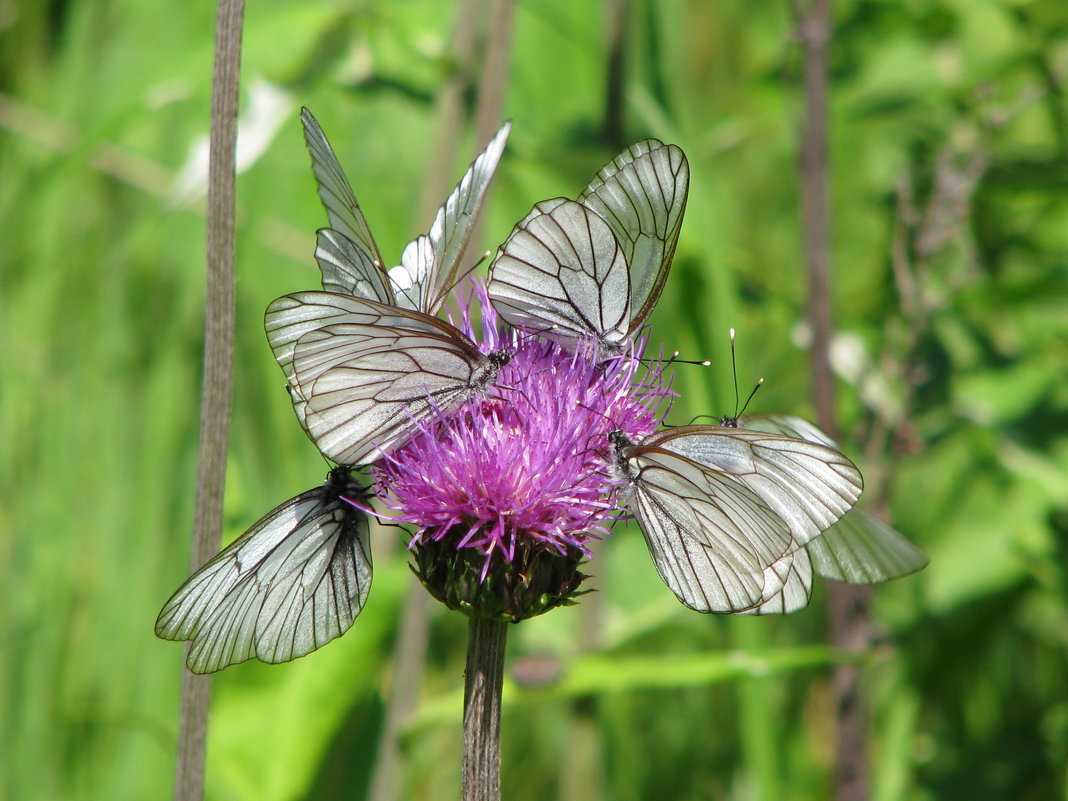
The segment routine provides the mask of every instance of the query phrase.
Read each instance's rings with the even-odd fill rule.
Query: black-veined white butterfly
[[[802,596],[807,603],[805,546],[844,515],[861,495],[862,477],[853,463],[838,451],[821,444],[785,436],[724,426],[691,425],[661,430],[636,443],[617,430],[610,435],[615,476],[624,482],[623,498],[642,529],[661,577],[684,604],[698,611],[728,613],[747,611],[790,611]]]
[[[366,515],[344,499],[359,501],[367,496],[364,488],[344,466],[330,471],[324,485],[300,494],[272,510],[187,580],[164,606],[156,622],[155,633],[166,640],[192,640],[187,659],[188,668],[195,673],[209,673],[254,657],[269,663],[283,662],[308,654],[347,631],[366,602],[372,578],[369,526]]]
[[[264,323],[270,345],[287,378],[296,413],[309,436],[325,456],[338,464],[365,465],[408,440],[422,420],[447,412],[492,384],[502,366],[510,361],[511,353],[503,350],[484,355],[469,337],[444,320],[418,312],[352,296],[323,292],[302,292],[281,297],[269,304]]]
[[[316,255],[323,277],[323,289],[416,310],[433,316],[464,274],[461,260],[490,183],[505,146],[511,123],[506,122],[472,164],[437,213],[428,233],[410,242],[402,253],[401,264],[387,272],[378,246],[346,177],[321,128],[308,110],[303,108],[301,116],[320,196],[331,226],[318,232]]]
[[[634,145],[606,164],[576,201],[558,198],[540,202],[519,222],[498,253],[491,268],[488,291],[497,312],[513,326],[540,333],[571,348],[581,341],[592,338],[601,354],[619,353],[648,319],[663,288],[675,250],[687,198],[689,171],[682,149],[650,138]]]

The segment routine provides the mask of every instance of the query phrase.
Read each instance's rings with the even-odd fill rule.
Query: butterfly
[[[511,360],[511,352],[502,349],[485,355],[469,337],[446,321],[414,310],[401,308],[353,296],[324,292],[302,292],[280,297],[269,305],[264,319],[268,341],[287,378],[295,411],[307,434],[327,458],[339,464],[356,465],[368,464],[408,440],[423,420],[448,412],[493,383],[500,369]]]
[[[683,604],[698,611],[724,613],[785,610],[809,595],[804,583],[808,555],[802,549],[849,511],[861,494],[863,483],[857,467],[841,453],[825,445],[793,437],[725,426],[691,425],[664,429],[636,442],[619,430],[610,434],[612,472],[622,484],[622,498],[642,529],[660,576]]]
[[[498,252],[491,267],[488,292],[497,313],[515,327],[537,332],[571,349],[584,340],[595,341],[599,355],[619,354],[646,322],[661,293],[675,251],[686,202],[689,179],[688,163],[681,148],[651,138],[634,144],[602,168],[576,202],[561,197],[540,202],[516,226]]]
[[[378,246],[348,181],[323,131],[306,107],[301,113],[306,143],[311,156],[319,194],[327,213],[330,227],[319,230],[315,255],[322,273],[324,289],[414,310],[430,315],[436,314],[446,298],[463,276],[461,259],[503,151],[510,129],[510,122],[506,122],[470,166],[447,200],[438,210],[428,233],[410,242],[403,251],[400,265],[386,272]]]
[[[186,664],[193,673],[210,673],[254,656],[266,663],[280,663],[306,655],[347,631],[365,604],[372,579],[369,526],[366,514],[347,501],[367,498],[367,492],[346,467],[336,467],[329,472],[324,485],[307,491],[274,508],[187,580],[164,605],[155,625],[156,636],[170,640],[191,640]]]

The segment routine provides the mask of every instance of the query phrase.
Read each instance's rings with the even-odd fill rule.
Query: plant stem
[[[500,714],[504,656],[507,633],[507,623],[470,617],[467,663],[465,677],[462,794],[463,801],[500,801]]]
[[[237,109],[244,0],[219,0],[217,8],[216,42],[212,92],[207,225],[207,261],[204,363],[198,455],[198,478],[191,561],[193,571],[204,565],[218,547],[222,525],[222,506],[232,389],[232,364],[234,317],[235,162]],[[209,676],[195,676],[187,671],[183,674],[174,795],[175,801],[198,801],[203,797],[206,731],[211,682]]]
[[[802,130],[801,153],[802,206],[808,291],[808,319],[813,334],[810,352],[811,390],[819,426],[835,440],[841,439],[835,415],[833,375],[830,364],[830,349],[833,321],[831,302],[830,222],[828,143],[828,101],[830,74],[828,54],[833,34],[831,0],[811,0],[806,10],[796,7],[799,37],[804,51],[805,116]],[[845,664],[835,667],[833,682],[836,707],[836,737],[834,795],[835,801],[861,801],[870,797],[870,768],[867,755],[868,721],[866,698],[860,683],[861,670],[857,665]],[[870,587],[828,582],[828,600],[831,641],[838,647],[863,650],[871,641],[869,613],[872,591]]]

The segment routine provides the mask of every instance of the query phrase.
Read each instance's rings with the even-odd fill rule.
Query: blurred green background
[[[854,0],[835,3],[831,102],[835,360],[843,438],[897,527],[932,557],[928,570],[877,589],[877,645],[864,657],[864,686],[871,696],[874,799],[1051,799],[1065,796],[1068,749],[1068,215],[1068,6],[1058,0]],[[212,3],[0,0],[0,624],[0,799],[163,799],[171,794],[182,648],[152,636],[157,610],[187,574],[194,487],[204,282],[203,190],[195,150],[207,133],[214,20]],[[788,3],[531,0],[517,4],[504,109],[515,125],[488,207],[483,247],[495,247],[537,199],[576,192],[619,147],[647,135],[681,144],[693,169],[689,207],[673,272],[653,321],[653,341],[714,366],[679,370],[674,422],[733,410],[726,328],[737,327],[740,384],[767,378],[750,411],[810,415],[797,167],[801,57]],[[509,688],[504,715],[504,797],[511,799],[824,799],[830,794],[833,718],[823,585],[809,609],[785,618],[719,619],[686,611],[659,581],[637,529],[620,527],[591,566],[602,590],[593,601],[512,628],[509,659],[524,674],[543,666],[558,679]],[[296,112],[308,105],[331,137],[388,259],[429,223],[431,210],[416,211],[434,147],[434,100],[457,67],[448,53],[458,6],[441,2],[260,0],[246,10],[241,100],[250,138],[238,184],[236,386],[226,503],[226,537],[234,537],[272,506],[320,481],[327,467],[299,429],[261,329],[262,310],[274,296],[316,284],[313,231],[323,223]],[[393,646],[410,577],[394,531],[377,531],[375,583],[368,606],[347,636],[294,664],[234,666],[217,676],[208,745],[209,799],[365,799],[394,670]],[[402,798],[456,798],[465,620],[435,612],[416,719],[404,730]],[[606,20],[625,10],[620,124],[606,126]],[[476,150],[468,124],[456,162],[443,165],[452,182]]]

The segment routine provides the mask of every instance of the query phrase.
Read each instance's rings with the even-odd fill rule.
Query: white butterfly
[[[284,662],[310,653],[347,631],[366,602],[372,578],[369,525],[365,514],[343,499],[364,499],[366,492],[345,467],[333,468],[324,485],[296,496],[271,511],[186,581],[164,606],[156,622],[155,634],[167,640],[192,640],[186,663],[194,673],[210,673],[254,656],[267,663]]]
[[[488,387],[512,355],[506,350],[483,354],[473,341],[449,323],[423,313],[342,294],[322,292],[301,292],[278,298],[267,307],[265,326],[269,343],[288,380],[296,414],[310,437],[327,459],[345,465],[364,465],[405,442],[417,429],[420,421],[450,410]]]
[[[497,254],[490,273],[488,292],[497,312],[513,326],[537,332],[572,348],[581,340],[593,339],[601,354],[618,353],[646,322],[663,288],[675,250],[687,198],[689,171],[682,149],[651,139],[635,144],[604,166],[577,201],[558,198],[541,202],[518,224]]]
[[[411,241],[403,251],[400,265],[386,272],[383,259],[358,202],[321,128],[308,110],[303,108],[301,116],[319,192],[331,226],[318,232],[316,255],[323,277],[324,289],[419,311],[431,315],[436,314],[446,298],[463,276],[461,260],[505,145],[511,122],[506,122],[472,164],[437,213],[428,233]]]
[[[623,499],[641,527],[660,575],[685,605],[702,612],[783,611],[795,608],[802,596],[806,603],[812,579],[803,547],[842,517],[859,498],[863,478],[853,463],[838,451],[824,445],[790,437],[724,426],[691,425],[661,430],[636,443],[617,430],[610,435],[614,475],[623,482]]]

